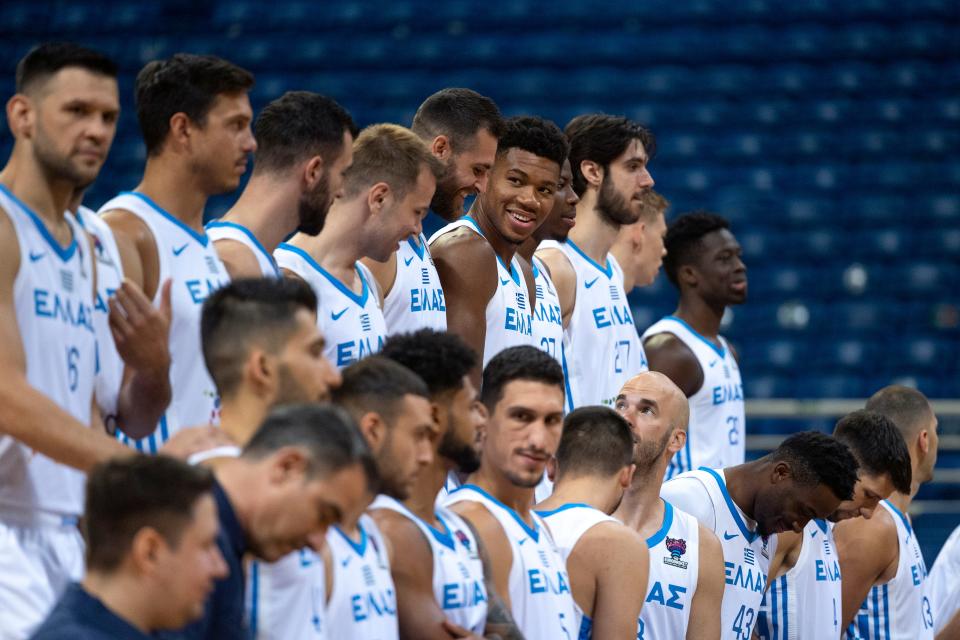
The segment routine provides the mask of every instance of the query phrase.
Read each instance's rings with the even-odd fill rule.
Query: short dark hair
[[[933,415],[933,410],[926,396],[916,389],[902,385],[891,385],[878,390],[867,402],[865,408],[883,415],[890,419],[896,426],[906,440],[912,439],[924,424],[924,420]]]
[[[491,412],[502,397],[504,388],[511,382],[518,380],[539,382],[564,389],[564,377],[562,368],[556,359],[539,349],[526,345],[507,348],[500,352],[489,361],[483,372],[480,399]]]
[[[518,148],[551,160],[562,166],[569,152],[569,146],[563,132],[551,121],[535,116],[520,116],[506,119],[503,134],[499,139],[497,151],[498,156],[505,154],[510,148]]]
[[[309,452],[309,465],[308,474],[312,477],[326,477],[357,463],[364,469],[370,491],[374,493],[379,482],[374,458],[365,440],[350,415],[341,408],[327,404],[305,403],[278,406],[272,410],[243,450],[242,457],[251,460],[262,460],[284,447],[301,447]]]
[[[858,463],[847,446],[833,437],[817,431],[804,431],[789,436],[770,455],[774,462],[787,462],[792,470],[793,478],[796,483],[803,486],[826,485],[836,497],[842,500],[852,499],[858,475]]]
[[[611,162],[624,153],[632,140],[639,139],[648,157],[652,159],[656,150],[655,138],[651,132],[641,125],[625,117],[602,114],[591,114],[574,117],[566,126],[565,132],[570,145],[570,160],[573,178],[572,184],[576,193],[582,196],[586,189],[586,182],[580,167],[582,161],[589,160],[597,163],[607,171]]]
[[[430,143],[437,135],[446,135],[454,152],[459,152],[468,148],[467,142],[481,129],[486,129],[494,137],[499,139],[503,129],[503,119],[497,105],[489,98],[469,89],[463,88],[446,88],[431,95],[419,107],[413,119],[411,128],[419,136]]]
[[[574,410],[565,417],[561,439],[556,453],[558,481],[564,477],[593,476],[610,477],[631,464],[633,459],[633,437],[629,423],[614,410],[603,406],[585,406]]]
[[[392,421],[399,411],[401,403],[405,395],[413,395],[429,399],[429,392],[425,383],[413,372],[405,366],[383,356],[373,355],[358,361],[343,369],[341,386],[333,392],[333,401],[343,407],[356,419],[369,412],[379,413],[386,421]]]
[[[257,149],[254,155],[254,172],[273,172],[284,171],[309,158],[321,155],[327,165],[337,158],[342,151],[344,132],[348,132],[355,138],[358,134],[358,128],[350,114],[334,100],[322,95],[306,91],[289,91],[263,108],[255,120],[254,127]]]
[[[184,530],[194,517],[194,509],[200,497],[210,494],[214,483],[212,472],[201,466],[193,466],[164,455],[114,458],[94,467],[87,479],[83,529],[86,546],[86,562],[88,569],[109,572],[117,569],[125,558],[137,533],[147,527],[156,530],[172,548],[177,546]]]
[[[317,298],[310,286],[298,278],[244,278],[233,281],[211,294],[203,303],[201,319],[201,338],[204,360],[221,396],[229,396],[237,390],[243,378],[243,366],[252,345],[260,346],[272,352],[280,352],[296,328],[295,313],[302,309],[316,314]]]
[[[135,86],[135,99],[139,123],[148,155],[158,154],[169,132],[171,117],[178,113],[183,113],[194,123],[202,127],[218,96],[245,93],[254,85],[254,79],[251,73],[217,56],[179,53],[166,60],[155,60],[146,64],[137,75]]]
[[[678,272],[680,267],[691,263],[700,255],[699,251],[703,237],[710,233],[720,230],[730,228],[729,222],[721,216],[704,210],[697,210],[682,215],[669,224],[664,239],[664,247],[667,253],[663,260],[664,271],[672,284],[679,287]]]
[[[408,368],[424,381],[431,395],[437,395],[444,392],[460,390],[463,386],[463,378],[476,366],[477,357],[474,351],[456,334],[426,328],[410,333],[393,335],[385,343],[379,355],[395,361]]]
[[[24,93],[38,83],[48,79],[62,69],[70,67],[77,67],[112,78],[117,78],[118,68],[115,62],[100,52],[69,42],[46,42],[33,47],[17,64],[15,75],[15,87],[17,93]]]
[[[906,494],[911,492],[912,470],[912,463],[904,438],[892,420],[877,412],[865,410],[859,410],[846,415],[838,421],[834,429],[833,436],[849,448],[857,460],[862,471],[875,476],[889,475],[896,491]]]

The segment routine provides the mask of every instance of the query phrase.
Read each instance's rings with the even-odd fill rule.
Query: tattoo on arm
[[[488,600],[488,607],[486,623],[484,632],[486,640],[524,640],[524,636],[519,629],[509,610],[495,588],[492,578],[492,568],[489,557],[475,528],[467,519],[463,519],[477,543],[478,551],[484,571],[484,578]]]

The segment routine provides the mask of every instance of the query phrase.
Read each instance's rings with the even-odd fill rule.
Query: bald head
[[[616,400],[615,408],[630,424],[636,443],[634,450],[634,462],[637,466],[636,479],[654,473],[662,475],[669,460],[686,442],[686,431],[689,418],[689,408],[687,399],[682,391],[664,374],[650,371],[634,376],[623,386]]]
[[[668,376],[656,371],[646,371],[631,378],[624,384],[618,396],[618,401],[629,396],[640,396],[646,399],[656,407],[669,425],[671,429],[680,429],[686,431],[689,420],[689,403],[684,393]]]

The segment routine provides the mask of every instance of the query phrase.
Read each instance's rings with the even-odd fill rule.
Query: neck
[[[293,180],[284,180],[272,175],[254,175],[233,207],[223,216],[222,220],[237,223],[249,229],[270,255],[284,239],[296,230],[299,220],[299,188]]]
[[[468,477],[467,483],[478,486],[507,506],[512,509],[529,524],[532,520],[530,516],[530,511],[534,503],[534,497],[535,487],[519,487],[508,480],[502,473],[488,465],[481,464],[480,470]]]
[[[577,205],[577,213],[576,224],[570,232],[569,237],[583,252],[600,265],[606,265],[607,256],[619,233],[620,226],[609,223],[596,209],[597,190],[588,188],[583,197]]]
[[[583,476],[569,479],[561,478],[557,483],[551,496],[538,505],[538,510],[553,510],[568,504],[585,504],[607,514],[612,513],[618,503],[620,496],[619,485],[616,478],[602,478],[594,476]]]
[[[162,154],[148,158],[143,178],[135,190],[147,196],[163,209],[195,231],[202,232],[204,209],[210,194],[205,191],[200,180],[200,173],[193,171],[181,158]]]
[[[340,206],[334,205],[329,212],[323,229],[315,238],[299,232],[290,242],[304,249],[325,269],[342,279],[352,278],[355,263],[365,254],[363,242],[364,234],[362,229],[358,230],[358,224],[362,225],[368,218],[347,204]]]
[[[725,305],[713,305],[685,289],[681,294],[677,309],[673,315],[684,320],[696,331],[705,337],[716,338],[719,334],[720,325],[725,309]]]
[[[445,483],[448,471],[452,468],[452,464],[435,453],[432,463],[417,474],[417,478],[408,498],[402,502],[409,510],[425,521],[436,524],[435,511],[436,499]]]
[[[638,471],[634,476],[631,486],[627,489],[619,506],[613,515],[627,526],[637,531],[646,538],[658,530],[662,524],[664,510],[664,506],[659,494],[666,467],[667,460],[662,460],[643,475]]]
[[[524,258],[527,262],[532,264],[532,259],[541,240],[534,235],[529,238],[522,243],[517,250],[517,254]]]
[[[751,520],[755,520],[754,513],[754,504],[756,499],[758,479],[770,476],[771,464],[765,457],[754,461],[724,469],[724,476],[728,493],[733,501]]]
[[[56,226],[64,224],[64,214],[68,209],[76,189],[73,183],[51,177],[35,160],[22,150],[18,151],[16,147],[8,163],[0,173],[0,182],[5,186],[18,198],[55,230]]]
[[[509,265],[513,257],[517,252],[520,245],[509,241],[502,236],[493,223],[486,214],[482,195],[478,197],[468,213],[475,221],[490,245],[496,254],[502,261],[505,265]]]
[[[246,445],[262,424],[272,406],[253,391],[242,389],[228,397],[221,397],[220,427],[232,440],[242,447]]]
[[[158,628],[151,610],[151,602],[156,601],[156,594],[144,589],[142,582],[122,571],[117,571],[113,576],[92,570],[88,570],[82,582],[83,589],[101,601],[106,608],[125,621],[145,634],[149,634]]]

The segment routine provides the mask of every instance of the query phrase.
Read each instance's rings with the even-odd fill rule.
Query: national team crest
[[[468,556],[472,559],[479,559],[478,551],[471,547],[470,539],[463,530],[457,529],[454,533],[454,535],[457,540],[468,552]]]
[[[671,556],[662,558],[665,564],[683,569],[687,569],[689,563],[680,559],[687,552],[687,544],[685,540],[680,538],[675,538],[666,537],[665,541],[665,545]]]

